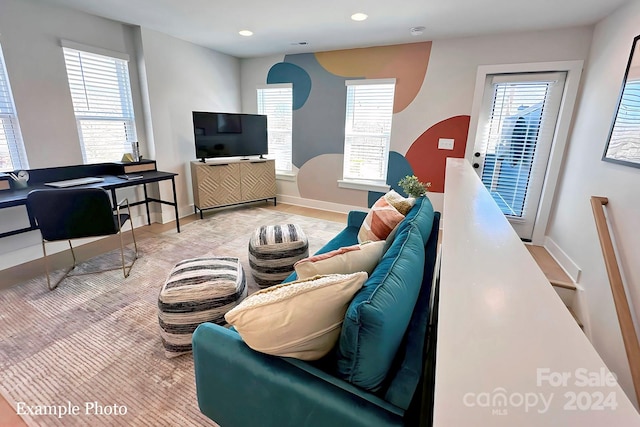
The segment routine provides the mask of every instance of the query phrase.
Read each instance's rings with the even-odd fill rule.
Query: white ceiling
[[[278,53],[294,53],[391,44],[516,31],[538,30],[594,24],[629,0],[270,0],[38,0],[44,3],[63,5],[96,15],[162,32],[187,41],[238,57],[252,57]],[[354,23],[349,17],[356,12],[363,12],[369,15],[369,20]],[[424,34],[418,37],[410,35],[410,27],[425,26]],[[253,37],[242,37],[237,32],[246,28],[254,32]],[[308,42],[307,46],[293,46],[299,42]]]

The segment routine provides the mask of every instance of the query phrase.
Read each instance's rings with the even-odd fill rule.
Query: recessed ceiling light
[[[351,19],[355,21],[363,21],[367,19],[368,17],[368,15],[364,13],[356,13],[352,15],[351,14]]]
[[[423,26],[419,26],[417,27],[412,27],[410,30],[411,35],[416,36],[422,35],[425,29],[425,27]]]
[[[248,37],[253,35],[253,32],[249,30],[243,30],[239,31],[239,33],[240,35]]]

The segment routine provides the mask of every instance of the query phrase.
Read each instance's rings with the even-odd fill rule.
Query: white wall
[[[0,38],[30,168],[39,168],[78,164],[83,162],[60,40],[64,39],[129,55],[132,60],[129,65],[135,114],[139,140],[144,148],[146,139],[142,117],[141,100],[135,56],[134,40],[132,28],[123,24],[83,13],[26,0],[0,0]],[[39,233],[31,232],[0,239],[0,269],[21,263],[42,256]],[[0,210],[0,231],[28,226],[26,211],[23,207]]]
[[[619,262],[626,277],[629,298],[635,313],[640,313],[640,242],[638,238],[640,227],[640,169],[603,162],[601,158],[607,139],[633,39],[640,31],[640,2],[632,2],[596,25],[583,85],[582,96],[579,103],[553,211],[547,233],[583,271],[579,283],[584,287],[590,320],[592,342],[610,368],[617,373],[621,384],[631,399],[635,401],[633,389],[602,255],[589,202],[592,195],[609,197],[608,214],[620,254]]]
[[[240,94],[240,70],[239,59],[192,44],[155,31],[141,28],[138,35],[140,50],[139,55],[143,60],[146,71],[146,87],[143,87],[143,96],[149,100],[145,110],[146,124],[152,128],[147,132],[152,135],[153,141],[149,148],[154,155],[160,169],[178,173],[176,183],[180,215],[193,213],[193,200],[189,165],[191,161],[196,160],[193,136],[192,111],[216,111],[239,112],[241,107]],[[160,192],[163,200],[171,200],[172,194],[169,182],[161,184]],[[162,223],[175,219],[175,214],[172,207],[163,206]]]
[[[60,7],[52,6],[30,0],[0,0],[0,38],[25,145],[30,169],[83,163],[60,40],[64,39],[91,46],[128,54],[132,92],[137,131],[143,156],[156,159],[159,169],[179,173],[176,183],[179,204],[182,215],[191,213],[192,198],[188,162],[195,159],[191,110],[240,111],[239,60],[165,35]],[[37,231],[0,239],[0,270],[41,257],[40,237]],[[24,206],[0,210],[0,232],[29,226]],[[171,184],[160,183],[161,198],[172,200]],[[161,221],[169,221],[175,218],[173,207],[163,206]],[[141,190],[118,191],[118,196],[139,199]],[[146,218],[136,217],[138,224]],[[140,216],[144,209],[137,207]]]

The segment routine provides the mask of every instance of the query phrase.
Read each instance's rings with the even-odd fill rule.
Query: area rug
[[[240,207],[215,213],[184,226],[180,234],[174,230],[139,239],[140,256],[127,280],[122,278],[121,270],[68,278],[55,291],[48,291],[44,275],[0,292],[0,392],[30,426],[216,426],[197,409],[192,354],[172,359],[165,359],[159,333],[157,314],[157,301],[159,290],[173,265],[183,259],[208,255],[238,256],[245,270],[250,292],[258,289],[250,274],[247,250],[249,238],[256,226],[267,224],[298,223],[309,237],[310,254],[314,252],[341,230],[344,224],[255,207],[247,208]],[[116,261],[120,252],[112,252],[95,258],[81,267],[88,269]]]

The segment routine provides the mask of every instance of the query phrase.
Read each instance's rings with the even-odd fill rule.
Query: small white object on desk
[[[45,185],[58,188],[64,188],[73,186],[89,184],[96,183],[104,181],[104,178],[98,177],[86,177],[84,178],[80,178],[53,182],[45,183]]]

